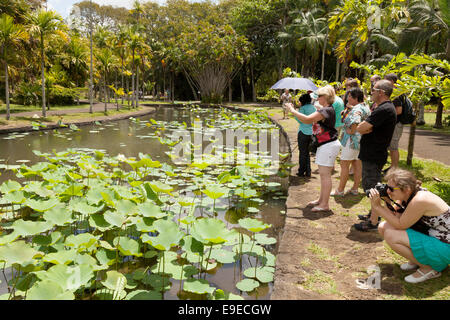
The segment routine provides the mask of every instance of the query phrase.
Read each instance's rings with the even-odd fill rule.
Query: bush
[[[279,102],[280,95],[276,90],[270,89],[269,89],[266,94],[266,95],[262,97],[260,97],[256,98],[260,101],[265,102]]]
[[[18,84],[16,88],[11,97],[11,101],[16,104],[25,105],[38,105],[41,94],[41,87],[38,83],[26,82],[23,81]]]
[[[79,90],[75,88],[68,88],[58,85],[54,85],[50,87],[49,94],[49,102],[50,104],[59,105],[69,105],[74,104],[75,101],[79,94]]]

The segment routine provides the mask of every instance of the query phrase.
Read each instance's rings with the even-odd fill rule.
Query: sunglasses
[[[394,187],[387,185],[387,187],[392,193],[394,190],[398,190],[401,188],[399,187]]]
[[[383,91],[384,93],[384,90],[382,89],[376,88],[372,88],[371,92],[378,91]]]

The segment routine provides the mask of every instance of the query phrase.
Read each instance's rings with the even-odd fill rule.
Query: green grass
[[[34,106],[36,105],[27,106],[14,104],[10,104],[10,112],[11,114],[23,112],[38,112],[42,111],[42,106]],[[81,104],[80,102],[80,105],[75,104],[71,105],[52,105],[50,106],[50,110],[57,110],[78,109],[82,109],[89,108],[90,104]],[[4,104],[0,105],[0,114],[6,114],[6,106],[7,105]]]
[[[424,115],[425,124],[423,125],[417,126],[417,128],[426,130],[430,130],[434,132],[444,133],[446,134],[450,134],[450,126],[445,126],[444,122],[447,116],[450,116],[450,114],[446,113],[443,114],[442,119],[443,124],[443,128],[439,129],[433,127],[435,123],[436,119],[436,113],[434,112],[425,112]]]

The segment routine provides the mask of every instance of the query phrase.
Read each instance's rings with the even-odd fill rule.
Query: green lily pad
[[[172,194],[169,192],[173,191],[173,187],[158,181],[153,181],[155,182],[149,182],[149,184],[155,193],[163,193]]]
[[[172,247],[178,245],[178,244],[184,235],[179,229],[177,224],[174,221],[158,220],[153,223],[154,230],[159,232],[158,236],[152,237],[147,234],[145,234],[141,237],[143,242],[149,243],[151,245],[155,248],[159,250],[168,250]]]
[[[89,225],[94,228],[98,229],[99,231],[104,232],[112,228],[113,228],[113,226],[105,220],[105,218],[103,214],[92,214],[89,218]]]
[[[11,192],[6,194],[3,198],[4,203],[7,203],[20,204],[24,203],[27,198],[25,196],[23,191],[11,191]]]
[[[224,187],[220,185],[214,184],[216,185],[208,185],[206,188],[206,189],[200,191],[202,192],[210,198],[213,199],[217,199],[228,193],[228,191],[229,189]]]
[[[227,229],[225,224],[223,221],[213,218],[203,218],[198,220],[192,224],[191,235],[197,240],[203,243],[208,245],[215,244],[221,244],[227,242],[233,235],[236,231],[231,231]]]
[[[51,234],[46,236],[44,235],[38,235],[33,237],[33,243],[43,246],[50,246],[57,242],[62,236],[61,232],[55,231],[57,232],[52,232]]]
[[[4,194],[8,193],[12,191],[17,191],[21,189],[23,187],[18,182],[10,180],[6,180],[8,181],[3,182],[1,186],[0,187],[0,192],[2,192]]]
[[[113,300],[115,300],[120,297],[121,293],[124,289],[127,283],[127,281],[126,277],[122,274],[118,272],[113,270],[114,271],[110,271],[106,272],[106,280],[102,281],[101,283],[107,288],[113,291]]]
[[[64,290],[59,283],[53,281],[47,280],[43,280],[45,281],[40,281],[35,283],[33,287],[28,291],[26,300],[74,300],[75,298],[73,293],[69,291]]]
[[[33,235],[48,231],[49,230],[53,227],[53,224],[47,221],[26,221],[22,219],[21,219],[14,221],[14,222],[11,226],[12,229],[14,229],[14,233],[18,235],[25,236]]]
[[[127,218],[128,217],[124,215],[117,212],[109,211],[108,211],[104,213],[104,217],[105,221],[112,225],[120,228],[126,222]]]
[[[237,188],[239,189],[235,189],[234,194],[237,195],[242,198],[245,199],[258,196],[256,190],[252,189],[247,189]]]
[[[237,288],[242,291],[248,292],[252,291],[259,286],[259,282],[252,279],[244,279],[235,284]]]
[[[104,208],[104,205],[100,206],[97,206],[89,205],[87,200],[84,198],[73,198],[69,203],[68,208],[69,208],[75,212],[78,212],[84,215],[91,215],[98,212]]]
[[[223,291],[222,289],[217,289],[212,296],[211,295],[212,300],[245,300],[243,297],[236,295],[232,293]]]
[[[83,233],[81,234],[75,235],[71,235],[67,237],[64,244],[69,247],[73,247],[77,249],[90,249],[92,250],[96,248],[95,244],[97,244],[98,238],[89,233]]]
[[[49,200],[39,200],[29,199],[25,200],[24,205],[25,205],[36,211],[40,212],[44,212],[54,207],[58,204],[59,204],[59,200],[55,198],[53,198]]]
[[[249,268],[244,271],[244,275],[249,278],[255,278],[259,281],[263,283],[266,283],[273,282],[274,278],[274,268],[270,267],[259,267],[257,268]]]
[[[94,276],[94,274],[92,266],[85,264],[80,265],[70,266],[59,264],[51,267],[46,271],[41,272],[37,272],[36,275],[42,280],[47,280],[52,281],[59,284],[63,289],[73,292],[83,286],[87,284]]]
[[[139,243],[135,240],[130,238],[121,236],[122,237],[116,237],[113,241],[114,246],[118,246],[120,252],[125,256],[133,255],[134,256],[139,257],[143,255],[140,251]]]
[[[69,264],[76,259],[77,254],[77,250],[73,249],[69,249],[71,250],[61,250],[57,252],[54,252],[46,254],[42,259],[43,261],[55,264]]]
[[[252,232],[259,232],[266,229],[271,227],[271,225],[270,224],[266,224],[263,222],[255,219],[249,218],[243,218],[245,219],[240,219],[238,222],[240,226]]]
[[[256,242],[262,245],[271,245],[276,243],[277,241],[275,238],[267,236],[267,234],[263,233],[259,233],[255,235],[255,238]]]
[[[223,249],[218,249],[214,248],[211,252],[211,254],[210,258],[217,260],[218,262],[226,264],[227,263],[234,263],[236,260],[236,255],[234,252]]]
[[[137,206],[138,213],[145,217],[150,217],[159,219],[164,217],[168,214],[164,212],[163,212],[159,206],[149,201],[147,201]]]
[[[131,292],[127,295],[125,299],[128,300],[162,300],[162,296],[161,292],[153,291],[140,290],[136,290]]]
[[[24,241],[20,240],[12,243],[10,243],[0,247],[0,261],[6,262],[4,267],[7,268],[15,264],[24,265],[31,264],[32,260],[43,255],[43,253],[34,249]]]
[[[154,220],[151,218],[137,218],[134,223],[136,227],[136,230],[140,232],[152,232],[150,231],[154,230],[153,223]]]
[[[207,293],[211,294],[214,292],[215,288],[211,287],[210,286],[208,281],[201,279],[190,279],[185,281],[184,280],[183,289],[185,291],[190,292],[198,294],[203,294]]]
[[[59,204],[49,210],[45,211],[43,215],[44,219],[49,222],[53,224],[53,225],[62,226],[69,223],[71,223],[75,220],[72,217],[72,211],[68,209],[68,208],[61,204]]]
[[[137,213],[137,205],[133,202],[129,200],[126,200],[122,199],[116,202],[116,208],[117,212],[123,215],[133,215]]]

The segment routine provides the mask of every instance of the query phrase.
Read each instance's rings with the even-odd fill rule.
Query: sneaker
[[[364,221],[358,224],[354,224],[355,229],[359,231],[365,232],[370,231],[377,231],[379,223],[378,223],[375,225],[374,225],[369,221]]]
[[[420,274],[420,276],[418,277],[414,277],[414,275],[415,273],[408,276],[404,278],[406,282],[411,283],[418,283],[441,276],[441,273],[434,270],[428,271],[430,272],[425,273],[419,269],[415,272]]]

